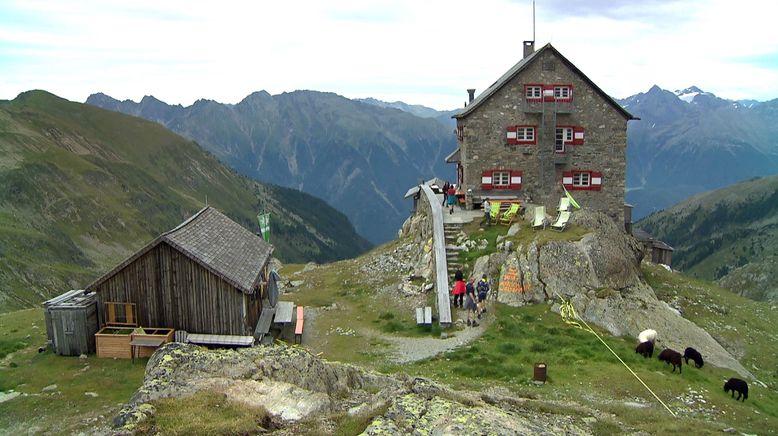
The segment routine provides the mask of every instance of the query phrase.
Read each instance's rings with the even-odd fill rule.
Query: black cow
[[[704,362],[701,354],[693,348],[689,347],[685,349],[683,357],[688,366],[689,359],[693,360],[697,368],[703,368]]]
[[[641,342],[636,348],[635,352],[642,355],[646,358],[653,357],[654,346],[653,342],[649,341],[645,342]]]
[[[680,374],[682,372],[682,355],[678,352],[672,349],[666,348],[659,354],[658,359],[667,363],[673,365],[673,373],[677,365]]]
[[[724,385],[724,389],[725,393],[732,391],[732,398],[737,390],[738,396],[735,400],[741,400],[741,396],[743,403],[748,397],[748,387],[747,383],[743,380],[736,378],[730,378]]]

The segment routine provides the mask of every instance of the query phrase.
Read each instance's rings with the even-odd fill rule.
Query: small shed
[[[48,345],[56,354],[68,356],[76,356],[95,352],[95,334],[98,330],[98,319],[96,301],[96,294],[83,290],[72,290],[43,303],[48,340]]]
[[[647,232],[636,227],[633,231],[633,235],[643,246],[644,255],[653,263],[671,266],[673,248],[664,242],[655,238]]]
[[[169,328],[195,333],[218,335],[252,335],[266,299],[269,262],[274,247],[212,207],[206,207],[175,228],[161,235],[87,287],[97,294],[99,323],[115,325],[120,322],[146,327]]]

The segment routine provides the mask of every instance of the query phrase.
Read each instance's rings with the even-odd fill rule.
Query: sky
[[[466,88],[475,88],[479,94],[522,58],[522,41],[533,39],[532,0],[426,0],[222,1],[178,0],[0,0],[0,99],[12,99],[26,90],[43,89],[70,100],[83,102],[91,93],[102,92],[115,98],[137,100],[150,94],[168,103],[188,105],[201,98],[234,104],[259,89],[275,94],[303,89],[332,92],[351,98],[373,98],[424,105],[441,110],[460,108],[467,99]],[[773,2],[749,0],[634,0],[536,0],[535,37],[537,49],[549,42],[608,94],[618,99],[646,91],[654,84],[671,91],[695,85],[722,98],[766,100],[778,99],[778,32],[774,18],[778,8]]]

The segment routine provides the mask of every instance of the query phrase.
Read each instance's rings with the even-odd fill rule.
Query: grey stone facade
[[[601,90],[549,44],[524,58],[456,116],[462,173],[461,188],[465,191],[467,207],[472,208],[482,202],[483,198],[518,198],[546,206],[547,211],[554,211],[564,193],[562,183],[564,174],[572,171],[593,172],[594,178],[601,172],[601,184],[598,190],[583,187],[567,188],[582,207],[603,211],[619,223],[624,223],[624,199],[627,137],[627,121],[634,118]],[[572,89],[572,102],[530,101],[525,97],[525,85],[570,85]],[[517,176],[521,173],[521,189],[483,189],[482,174],[493,170],[506,170]],[[583,144],[577,145],[566,144],[564,153],[555,152],[557,127],[574,126],[583,130]],[[526,145],[512,145],[505,135],[509,126],[534,126],[536,144]]]

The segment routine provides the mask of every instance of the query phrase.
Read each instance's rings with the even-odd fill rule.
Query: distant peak
[[[699,88],[695,86],[691,86],[687,88],[682,90],[676,90],[675,93],[676,95],[694,93],[706,93]]]

